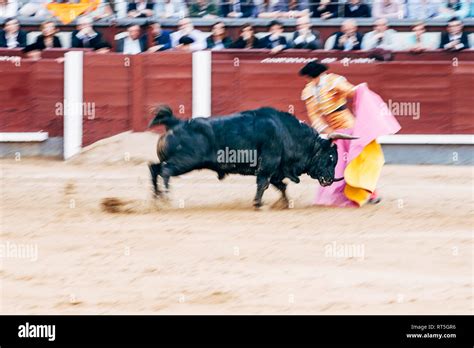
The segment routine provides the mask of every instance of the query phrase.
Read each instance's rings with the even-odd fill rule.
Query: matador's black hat
[[[324,64],[318,63],[314,61],[307,63],[298,73],[302,76],[308,76],[314,78],[318,77],[321,74],[327,70],[328,70],[328,66]]]

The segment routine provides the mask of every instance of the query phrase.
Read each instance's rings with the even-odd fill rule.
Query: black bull
[[[257,190],[254,202],[255,207],[261,207],[263,194],[270,183],[281,192],[282,196],[278,202],[287,205],[286,186],[282,179],[288,178],[295,183],[300,183],[299,176],[305,173],[318,180],[323,187],[343,178],[335,179],[335,167],[338,160],[337,147],[331,140],[338,138],[354,138],[340,134],[333,135],[331,139],[324,139],[312,128],[301,122],[291,114],[267,107],[243,112],[230,116],[211,118],[197,118],[185,121],[176,118],[169,106],[161,106],[148,126],[162,125],[166,126],[166,133],[158,140],[157,153],[161,163],[149,164],[155,196],[159,196],[161,192],[158,186],[158,176],[162,177],[165,188],[168,190],[170,177],[181,175],[196,169],[209,169],[217,172],[219,179],[223,179],[228,174],[255,175],[257,179]]]

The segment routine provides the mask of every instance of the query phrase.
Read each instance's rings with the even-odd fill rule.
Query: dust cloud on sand
[[[193,172],[171,180],[172,191],[167,202],[152,199],[147,162],[156,160],[154,152],[157,136],[151,133],[127,133],[101,141],[88,148],[79,156],[67,162],[40,159],[2,160],[0,271],[1,283],[0,310],[1,314],[174,314],[243,314],[247,313],[318,314],[470,314],[473,310],[472,288],[473,284],[472,232],[473,224],[473,173],[471,167],[418,166],[385,166],[380,186],[383,202],[376,206],[367,206],[360,209],[315,207],[311,204],[317,184],[305,175],[300,185],[290,184],[288,190],[293,208],[285,210],[271,209],[270,205],[278,199],[278,193],[271,187],[264,196],[265,209],[255,212],[251,206],[256,184],[253,177],[231,176],[219,183],[215,173],[208,171]]]

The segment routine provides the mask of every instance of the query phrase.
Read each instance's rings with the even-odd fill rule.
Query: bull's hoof
[[[261,209],[263,205],[263,203],[261,202],[254,202],[253,206],[255,210],[261,210]]]
[[[285,198],[281,197],[281,198],[276,201],[276,202],[272,204],[271,208],[274,209],[281,209],[279,210],[288,209],[289,207],[289,200]]]

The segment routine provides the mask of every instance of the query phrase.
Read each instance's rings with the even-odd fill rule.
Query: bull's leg
[[[272,205],[272,209],[273,208],[285,209],[289,207],[289,201],[287,196],[286,193],[287,184],[280,180],[274,180],[272,179],[270,183],[280,191],[282,195],[279,200],[278,200]]]
[[[269,177],[261,174],[260,173],[257,177],[257,190],[256,195],[254,201],[254,207],[259,209],[262,205],[262,198],[264,191],[268,188],[270,181]]]
[[[157,180],[161,170],[161,163],[149,163],[148,166],[150,171],[152,182],[154,193],[157,198],[161,193],[160,189],[159,191]]]
[[[166,163],[162,165],[160,176],[162,177],[166,192],[170,191],[169,190],[169,181],[171,177],[181,175],[189,172],[193,170],[195,168],[192,166],[181,166],[175,165],[171,163]]]

